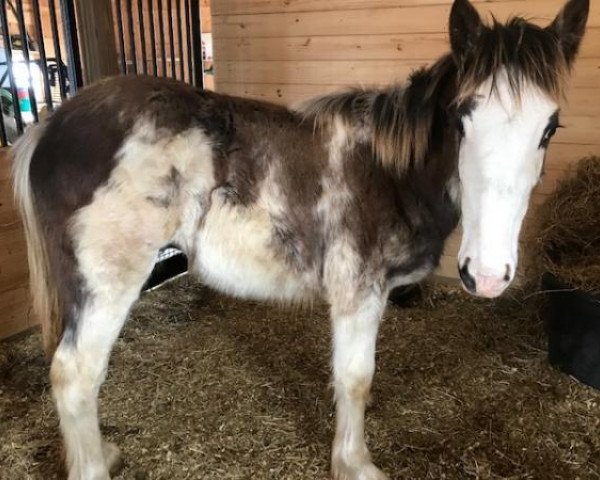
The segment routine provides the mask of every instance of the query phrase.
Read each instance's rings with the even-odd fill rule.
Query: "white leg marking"
[[[384,299],[374,294],[365,299],[357,309],[351,313],[343,311],[337,313],[335,308],[332,309],[334,338],[334,347],[333,366],[337,416],[336,421],[336,433],[332,454],[332,475],[335,480],[383,480],[388,478],[372,464],[364,436],[364,415],[375,367],[375,350],[377,333],[384,306]]]
[[[130,308],[138,296],[141,287],[151,271],[158,248],[168,238],[160,236],[165,224],[152,210],[138,211],[136,215],[132,215],[131,208],[126,202],[113,202],[116,208],[128,210],[129,215],[123,215],[120,223],[103,208],[105,202],[97,202],[80,212],[75,228],[77,243],[76,254],[86,293],[85,303],[77,314],[75,332],[67,332],[54,356],[51,368],[51,380],[65,442],[67,466],[69,470],[69,480],[109,480],[109,472],[118,460],[118,448],[102,442],[97,415],[97,398],[99,389],[104,379],[111,349],[125,321]],[[148,220],[157,222],[149,226]]]
[[[74,346],[71,340],[63,340],[53,358],[51,369],[51,379],[65,443],[67,466],[69,470],[69,480],[105,480],[109,478],[109,472],[116,467],[119,461],[119,449],[114,445],[102,441],[97,416],[98,405],[97,398],[99,389],[105,377],[110,351],[126,318],[129,308],[137,296],[138,284],[126,294],[113,293],[112,298],[97,298],[84,308],[80,318]]]
[[[174,136],[168,132],[156,131],[151,122],[141,120],[117,155],[118,162],[107,183],[96,191],[92,202],[78,211],[71,223],[71,231],[80,273],[85,281],[86,301],[77,314],[77,329],[62,341],[54,356],[51,369],[51,379],[65,441],[69,480],[105,480],[109,478],[109,471],[118,461],[118,448],[102,441],[97,416],[97,395],[105,374],[111,349],[142,286],[151,271],[157,251],[175,236],[178,229],[184,230],[180,236],[183,240],[195,233],[199,211],[197,196],[205,195],[214,182],[212,167],[212,147],[201,130],[193,129]]]

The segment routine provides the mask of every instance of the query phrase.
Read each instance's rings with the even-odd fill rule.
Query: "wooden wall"
[[[22,226],[13,203],[10,171],[11,163],[9,156],[10,150],[3,147],[0,151],[0,338],[7,337],[33,326],[33,321],[29,313],[30,307],[28,293],[28,274],[26,250]]]
[[[311,97],[349,85],[380,85],[403,79],[415,68],[430,63],[448,50],[447,23],[452,0],[218,0],[213,3],[213,28],[216,90],[221,92],[263,99],[285,104],[293,104]],[[580,157],[592,153],[600,154],[600,2],[593,0],[587,34],[561,119],[566,128],[558,133],[550,150],[546,178],[534,195],[531,216],[535,215],[535,209],[554,188],[558,179],[564,175]],[[549,24],[566,0],[475,0],[474,4],[487,17],[492,13],[499,19],[505,19],[511,15],[522,14],[543,25]],[[461,238],[458,232],[450,239],[439,273],[443,276],[456,277],[456,252]]]

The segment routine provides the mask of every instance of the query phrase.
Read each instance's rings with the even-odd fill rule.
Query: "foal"
[[[80,92],[40,125],[30,128],[15,148],[15,190],[26,228],[34,308],[42,323],[45,346],[52,359],[51,380],[63,434],[70,480],[106,480],[119,455],[117,447],[102,441],[97,418],[97,398],[112,347],[161,247],[174,242],[188,255],[190,269],[207,284],[234,295],[293,302],[321,294],[330,305],[333,333],[333,373],[338,424],[332,454],[332,476],[341,480],[372,480],[386,478],[372,463],[364,438],[364,412],[374,371],[376,334],[389,290],[394,287],[420,281],[437,266],[445,241],[462,215],[463,239],[458,261],[465,289],[484,298],[500,295],[515,276],[518,236],[531,192],[541,174],[545,150],[558,125],[558,102],[584,33],[589,7],[588,0],[570,0],[551,25],[542,29],[520,19],[485,26],[468,0],[455,0],[450,19],[451,52],[429,68],[415,72],[405,86],[395,85],[383,90],[356,90],[319,98],[297,112],[273,105],[201,91],[164,79],[124,77],[107,80]]]

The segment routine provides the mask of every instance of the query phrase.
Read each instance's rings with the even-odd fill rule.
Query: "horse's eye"
[[[540,143],[540,148],[544,148],[544,149],[548,147],[551,139],[556,133],[558,126],[559,125],[549,125],[544,132],[542,139]]]
[[[545,133],[545,138],[550,139],[554,136],[557,130],[557,127],[555,126],[548,128]]]
[[[462,120],[458,119],[460,120],[457,120],[456,125],[457,130],[461,138],[463,138],[465,134],[464,127]]]

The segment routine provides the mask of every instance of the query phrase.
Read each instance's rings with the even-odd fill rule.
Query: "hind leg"
[[[104,480],[109,478],[109,471],[116,466],[119,460],[118,448],[102,441],[97,416],[98,407],[97,400],[99,389],[104,379],[111,349],[124,323],[130,307],[137,297],[142,284],[147,275],[139,275],[136,282],[126,287],[122,284],[111,288],[107,285],[103,292],[96,292],[88,298],[77,318],[77,329],[73,332],[66,332],[53,358],[51,369],[51,381],[58,411],[65,444],[67,467],[69,471],[69,480]]]
[[[108,335],[103,338],[91,349],[87,350],[82,344],[75,346],[69,344],[71,340],[63,340],[54,355],[51,367],[51,382],[64,440],[67,467],[69,472],[69,480],[90,479],[109,479],[109,470],[118,460],[118,453],[115,448],[102,442],[97,417],[97,399],[99,388],[104,379],[111,343]],[[80,320],[93,321],[97,319],[102,309],[98,309],[97,313],[81,315]],[[90,344],[86,340],[87,332],[79,332],[78,336],[84,340],[84,344]],[[124,319],[122,314],[118,323],[122,324]]]
[[[58,348],[53,357],[51,368],[51,381],[64,439],[69,480],[109,480],[109,472],[120,460],[117,446],[102,441],[98,420],[98,391],[105,377],[110,353],[129,312],[152,268],[157,249],[155,245],[139,232],[139,223],[135,234],[131,232],[131,226],[126,228],[113,224],[109,228],[104,224],[104,235],[91,236],[84,228],[79,233],[77,253],[78,272],[81,277],[83,297],[72,313]]]
[[[53,358],[51,368],[51,382],[58,411],[65,444],[67,467],[69,471],[69,480],[104,480],[109,478],[109,471],[117,465],[119,458],[118,449],[113,445],[102,442],[97,415],[98,408],[97,399],[100,386],[105,377],[110,352],[140,287],[141,282],[128,292],[116,292],[110,297],[97,296],[84,306],[77,320],[79,324],[76,332],[72,338],[68,335],[63,338]]]

